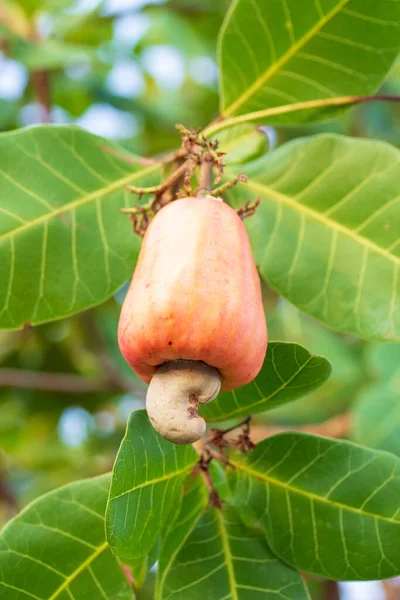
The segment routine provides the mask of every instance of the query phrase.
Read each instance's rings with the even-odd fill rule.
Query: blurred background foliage
[[[216,38],[230,0],[0,0],[0,132],[43,122],[74,124],[116,141],[137,154],[154,155],[177,147],[180,142],[174,127],[177,122],[194,127],[204,126],[218,115],[218,78]],[[124,289],[103,306],[69,319],[19,331],[0,332],[0,525],[33,498],[59,485],[110,470],[130,412],[143,404],[144,386],[127,367],[119,353],[116,337],[119,310],[124,294]],[[291,405],[255,417],[256,436],[261,437],[279,428],[296,427],[347,436],[361,443],[400,454],[400,345],[367,343],[351,337],[336,334],[300,312],[269,289],[263,290],[271,340],[295,341],[332,360],[333,372],[331,379],[315,393]],[[382,139],[399,147],[400,106],[393,103],[373,103],[357,107],[338,120],[312,126],[292,128],[265,128],[263,140],[257,132],[249,151],[251,156],[293,138],[323,131]],[[382,93],[400,94],[400,61],[385,83]],[[230,160],[242,160],[239,145]],[[236,141],[224,133],[226,146]],[[316,599],[319,594],[318,582],[314,582]]]

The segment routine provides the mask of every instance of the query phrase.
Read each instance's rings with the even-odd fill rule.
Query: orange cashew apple
[[[231,207],[218,198],[207,196],[202,198],[190,197],[174,201],[159,211],[146,232],[135,272],[121,311],[118,334],[120,349],[125,359],[140,378],[149,383],[146,401],[147,412],[154,427],[162,436],[176,443],[188,443],[201,439],[207,426],[196,410],[199,404],[213,400],[220,390],[233,390],[252,381],[261,369],[267,348],[267,330],[262,301],[260,282],[246,231],[241,219]]]

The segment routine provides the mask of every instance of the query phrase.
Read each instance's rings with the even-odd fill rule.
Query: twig
[[[218,431],[224,435],[225,435],[233,431],[242,427],[250,425],[251,419],[253,417],[249,416],[248,417],[239,423],[229,428],[222,430],[216,430],[214,431]]]
[[[50,73],[42,68],[42,70],[32,71],[31,74],[32,87],[41,111],[40,121],[43,123],[51,123],[51,112],[50,89]]]
[[[120,568],[121,568],[128,582],[128,584],[133,588],[131,589],[135,589],[135,584],[131,569],[129,566],[122,564],[120,564]]]
[[[203,196],[211,193],[213,181],[213,169],[214,165],[213,158],[205,156],[202,163],[200,167],[200,171],[199,186],[196,190],[196,196]]]
[[[206,442],[205,446],[207,450],[208,444],[218,447],[221,451],[228,446],[232,446],[244,453],[245,453],[254,448],[255,446],[250,438],[250,431],[251,415],[244,420],[244,421],[225,430],[215,429],[211,429],[210,436]],[[234,430],[241,430],[236,439],[234,438],[227,440],[226,436]]]
[[[18,506],[16,494],[14,492],[8,482],[7,474],[5,471],[4,473],[0,471],[0,505],[3,504],[6,508],[6,514],[7,520],[12,518],[16,514],[18,510]]]
[[[177,181],[181,177],[185,174],[189,166],[189,161],[186,161],[181,165],[166,179],[162,183],[155,186],[145,187],[139,187],[127,185],[125,189],[140,196],[145,195],[155,194],[159,194],[166,190],[169,186]],[[121,209],[121,212],[128,213],[132,212],[139,207],[135,207],[131,209]]]
[[[218,452],[211,448],[207,448],[207,450],[210,454],[212,457],[221,462],[227,466],[234,468],[236,468],[235,467],[223,453]]]
[[[217,196],[222,194],[232,188],[238,183],[240,182],[245,183],[247,183],[248,179],[246,175],[242,174],[240,174],[231,180],[212,190],[212,194],[213,196]]]
[[[227,118],[223,116],[212,123],[203,131],[203,136],[208,138],[214,135],[219,131],[244,123],[256,121],[264,121],[269,118],[286,114],[316,109],[324,109],[353,105],[370,102],[383,101],[396,102],[400,101],[400,95],[386,95],[367,96],[345,96],[333,98],[329,98],[300,102],[257,111],[234,117]]]
[[[238,215],[242,220],[248,217],[253,215],[256,211],[261,201],[259,197],[255,199],[257,200],[251,201],[247,201],[243,206],[239,207],[236,211]]]
[[[222,509],[223,502],[220,498],[217,491],[214,486],[211,476],[209,472],[209,467],[213,458],[210,454],[206,448],[205,451],[200,460],[198,464],[200,473],[210,493],[209,500],[209,506],[212,507]]]
[[[75,374],[59,373],[24,370],[9,368],[2,368],[0,371],[0,388],[5,387],[10,387],[24,389],[31,389],[64,393],[92,393],[116,390],[127,391],[115,383],[105,380],[104,378],[91,376],[83,376]]]
[[[383,589],[384,587],[385,596],[386,600],[400,600],[400,586],[393,587],[392,582],[394,581],[392,580],[385,580],[387,581],[382,581]]]
[[[340,600],[340,595],[339,591],[338,584],[336,581],[330,580],[326,580],[323,585],[324,589],[325,587],[325,592],[324,596],[325,600]]]

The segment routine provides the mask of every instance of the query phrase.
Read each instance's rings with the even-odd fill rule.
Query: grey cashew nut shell
[[[152,378],[149,385],[146,398],[146,407],[149,418],[155,430],[163,437],[174,443],[183,444],[193,443],[203,437],[206,431],[206,424],[203,418],[198,414],[198,405],[212,401],[219,393],[221,386],[221,376],[218,370],[200,361],[182,360],[168,361],[160,366]]]

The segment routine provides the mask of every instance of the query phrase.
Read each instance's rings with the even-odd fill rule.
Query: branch
[[[309,101],[295,103],[262,110],[226,119],[220,118],[209,125],[203,132],[204,137],[209,137],[222,130],[240,124],[255,121],[262,121],[270,117],[305,111],[315,109],[319,109],[344,106],[377,101],[391,101],[396,102],[400,101],[400,95],[376,95],[374,96],[347,96]]]
[[[0,387],[10,387],[24,389],[31,389],[64,393],[90,393],[103,392],[115,390],[126,391],[117,385],[100,377],[88,376],[86,377],[75,374],[45,372],[24,370],[9,368],[0,369]]]
[[[197,196],[205,196],[211,193],[213,182],[213,166],[214,168],[213,159],[209,160],[205,159],[201,164],[200,169],[200,173],[199,186],[196,191]]]
[[[6,510],[6,520],[10,519],[18,512],[18,507],[17,498],[8,481],[7,474],[0,471],[0,506],[3,504]]]
[[[32,71],[31,78],[34,94],[41,110],[41,116],[40,121],[43,123],[51,123],[51,112],[50,89],[50,73],[43,69],[42,70]]]
[[[323,586],[325,589],[325,597],[324,595],[325,600],[340,600],[340,594],[338,584],[336,581],[330,580],[326,580],[328,581],[325,581]]]

